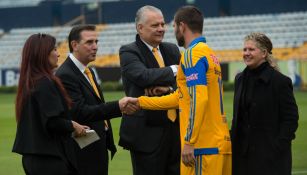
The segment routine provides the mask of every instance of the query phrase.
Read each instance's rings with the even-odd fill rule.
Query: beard
[[[182,36],[180,37],[176,37],[178,45],[178,46],[183,47],[185,43],[184,37]]]
[[[176,38],[178,46],[183,47],[185,43],[184,37],[182,35],[179,30],[179,28],[177,28],[176,33]]]

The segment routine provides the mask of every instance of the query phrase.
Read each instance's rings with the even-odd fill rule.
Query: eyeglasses
[[[38,35],[39,39],[43,38],[47,35],[43,33],[42,33],[38,33]]]

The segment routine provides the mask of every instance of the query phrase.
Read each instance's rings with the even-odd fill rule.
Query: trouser
[[[231,162],[232,164],[231,158],[232,160],[231,154],[215,154],[213,155],[199,155],[195,157],[196,159],[195,165],[193,167],[189,167],[185,166],[181,161],[181,175],[231,175],[232,171],[231,170],[232,167]]]
[[[73,175],[77,174],[76,170],[69,166],[64,160],[59,157],[52,156],[38,155],[23,155],[22,160],[22,164],[26,175],[43,175],[41,174],[48,175]]]
[[[172,125],[168,128],[167,128],[159,146],[156,150],[150,153],[139,152],[130,150],[133,170],[133,175],[180,175],[180,138],[178,130],[178,125]]]

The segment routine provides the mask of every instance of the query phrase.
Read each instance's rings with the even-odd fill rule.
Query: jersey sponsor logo
[[[186,81],[189,82],[189,81],[198,80],[198,73],[194,73],[186,77]]]
[[[216,65],[220,65],[218,58],[214,55],[212,54],[210,54],[210,57]]]
[[[219,76],[221,76],[221,71],[219,71],[215,66],[214,69],[214,73]]]

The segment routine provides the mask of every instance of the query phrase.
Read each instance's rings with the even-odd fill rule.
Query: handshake
[[[119,106],[122,113],[130,115],[137,111],[141,109],[138,99],[138,98],[129,97],[125,97],[119,100]],[[144,95],[147,96],[160,96],[168,94],[173,92],[173,88],[169,86],[153,86],[155,87],[150,87],[145,89],[144,91]]]
[[[140,104],[139,106],[138,98],[129,97],[125,97],[119,100],[119,105],[120,109],[123,114],[127,114],[130,115],[141,109]]]

